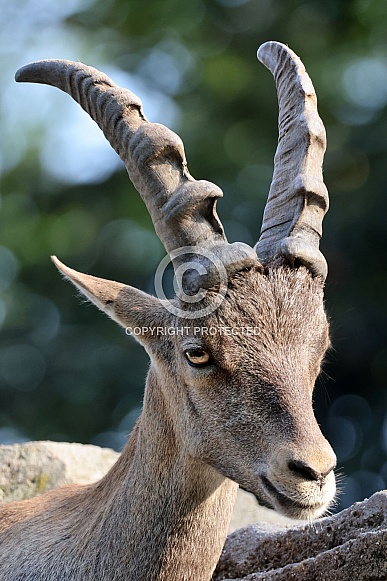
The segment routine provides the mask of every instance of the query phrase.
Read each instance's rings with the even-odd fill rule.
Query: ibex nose
[[[336,465],[336,460],[327,467],[322,470],[312,466],[303,461],[295,460],[290,460],[288,463],[289,470],[296,473],[304,479],[317,482],[321,488],[325,484],[325,480],[328,475],[335,469]]]

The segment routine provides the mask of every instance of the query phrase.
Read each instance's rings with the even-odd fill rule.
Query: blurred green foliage
[[[277,104],[272,76],[255,58],[256,48],[266,40],[281,40],[302,57],[319,96],[319,110],[327,129],[328,143],[324,174],[331,198],[331,209],[325,220],[322,247],[330,267],[326,291],[327,309],[331,317],[333,346],[315,396],[317,416],[338,454],[340,470],[345,474],[341,507],[387,486],[387,341],[387,265],[385,254],[387,199],[385,169],[387,161],[387,3],[376,0],[77,0],[60,5],[44,0],[21,0],[15,4],[0,0],[2,15],[1,51],[2,179],[0,226],[0,442],[11,442],[23,439],[51,439],[97,443],[121,448],[131,428],[140,405],[148,360],[140,347],[102,314],[78,300],[50,263],[49,254],[57,254],[67,264],[82,271],[117,280],[151,291],[154,271],[164,253],[141,200],[114,155],[78,106],[49,87],[14,86],[13,74],[19,66],[40,58],[76,58],[108,72],[118,84],[125,84],[143,99],[149,119],[167,123],[183,137],[192,175],[213,181],[222,187],[226,198],[217,206],[230,240],[242,240],[251,244],[258,238],[262,213],[270,182],[276,141]]]

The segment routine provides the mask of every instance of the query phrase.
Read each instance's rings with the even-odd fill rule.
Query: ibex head
[[[257,56],[272,71],[277,85],[279,104],[279,142],[275,158],[275,167],[260,237],[254,250],[243,243],[228,244],[215,207],[223,192],[210,182],[194,180],[188,172],[181,138],[162,126],[147,122],[138,97],[116,86],[107,76],[83,64],[66,61],[41,61],[24,67],[17,73],[17,80],[51,84],[69,93],[96,121],[125,164],[130,177],[145,202],[157,232],[173,262],[177,283],[177,295],[173,301],[161,300],[129,286],[78,273],[53,258],[58,268],[86,297],[124,327],[143,329],[137,336],[152,360],[145,397],[144,411],[153,406],[168,419],[176,442],[186,454],[206,463],[252,492],[268,505],[291,517],[305,518],[318,516],[327,508],[335,493],[335,455],[319,429],[312,410],[312,392],[329,340],[328,325],[323,304],[323,287],[328,267],[319,249],[323,217],[328,207],[328,195],[322,179],[322,162],[325,149],[325,130],[318,115],[314,88],[299,58],[284,45],[273,41],[262,46]]]

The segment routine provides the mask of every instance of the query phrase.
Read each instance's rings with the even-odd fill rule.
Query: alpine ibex
[[[52,258],[60,271],[91,301],[122,326],[142,329],[137,338],[148,352],[151,362],[145,390],[143,411],[119,460],[106,476],[94,485],[65,487],[37,498],[1,507],[0,536],[0,578],[9,581],[99,581],[209,581],[225,540],[238,484],[252,492],[266,504],[291,517],[314,518],[325,511],[335,495],[335,455],[319,429],[312,408],[312,391],[329,341],[328,326],[323,304],[323,287],[328,268],[319,248],[323,218],[328,206],[327,191],[322,180],[322,162],[325,149],[325,131],[318,114],[313,86],[299,58],[283,44],[271,41],[260,48],[258,56],[275,76],[279,101],[279,139],[273,179],[263,219],[262,233],[254,250],[244,243],[228,243],[216,212],[216,202],[223,192],[210,182],[194,180],[188,171],[181,139],[163,126],[147,122],[137,96],[116,86],[106,75],[80,63],[57,60],[36,62],[18,70],[16,80],[51,84],[70,94],[98,124],[124,162],[130,177],[148,208],[157,233],[172,260],[177,280],[177,295],[172,301],[158,299],[127,285],[79,273]],[[158,333],[159,329],[176,329],[175,333]]]

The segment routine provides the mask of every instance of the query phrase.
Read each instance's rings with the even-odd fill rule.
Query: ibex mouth
[[[281,512],[285,515],[292,518],[303,519],[317,518],[319,516],[326,510],[327,506],[326,502],[310,503],[300,502],[280,491],[273,485],[267,477],[262,476],[262,483],[272,502],[273,508]]]

